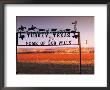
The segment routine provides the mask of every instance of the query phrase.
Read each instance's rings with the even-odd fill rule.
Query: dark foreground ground
[[[17,61],[16,65],[17,63],[17,69],[16,67],[17,71],[16,69],[17,72],[15,73],[20,74],[79,74],[80,72],[79,65],[73,64],[43,64],[39,63],[41,64],[35,63],[18,63]],[[81,73],[84,74],[94,74],[94,65],[82,65],[81,69]]]

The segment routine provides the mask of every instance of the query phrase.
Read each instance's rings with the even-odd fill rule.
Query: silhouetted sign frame
[[[16,46],[56,46],[69,45],[79,45],[79,38],[80,34],[79,36],[80,32],[75,31],[67,32],[54,32],[56,31],[52,32],[53,31],[47,32],[42,31],[44,32],[35,32],[37,31],[32,32],[24,31],[26,32],[22,31],[24,32],[16,32]],[[41,33],[42,35],[45,34],[49,35],[50,33],[51,35],[54,34],[52,35],[59,34],[68,34],[69,36],[67,38],[71,38],[70,37],[74,39],[77,39],[77,43],[75,44],[74,44],[69,41],[68,40],[69,43],[68,44],[66,43],[63,44],[59,42],[59,44],[56,44],[56,41],[55,41],[50,44],[33,44],[35,43],[31,44],[21,44],[17,43],[19,42],[19,39],[17,38],[21,38],[23,40],[24,37],[25,39],[25,35],[28,35],[28,39],[30,34],[31,36],[29,37],[32,37],[32,33],[33,34],[40,35],[36,37],[37,38],[38,37],[39,39]],[[54,38],[60,38],[58,36]],[[71,35],[69,34],[73,34],[73,36],[70,36]],[[47,37],[44,39],[48,38],[50,37]],[[64,41],[66,42],[65,39]],[[63,38],[62,36],[61,38]],[[27,43],[27,42],[26,41],[26,43]]]

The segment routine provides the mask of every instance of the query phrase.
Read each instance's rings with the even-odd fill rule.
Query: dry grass
[[[53,53],[38,53],[40,54],[33,53],[25,54],[27,53],[23,54],[17,54],[17,61],[20,62],[26,62],[41,63],[55,63],[59,64],[57,63],[62,64],[79,64],[80,62],[80,58],[79,54],[70,54],[66,53],[65,55],[65,53],[61,54]],[[82,64],[94,64],[94,54],[92,53],[85,53],[87,54],[83,53],[81,59],[82,57]]]
[[[39,51],[39,50],[32,52],[30,50],[26,51],[27,50],[22,51],[19,53],[17,53],[17,74],[79,74],[80,72],[80,57],[79,53],[72,52],[68,52],[70,50],[67,49],[65,49],[61,52],[62,49],[57,50],[55,49],[54,51],[53,49],[54,53],[53,53],[44,52],[49,50],[40,50],[40,54]],[[84,74],[94,74],[94,55],[93,51],[92,53],[83,53],[82,51],[81,56],[81,73]],[[69,49],[72,50],[74,49]]]

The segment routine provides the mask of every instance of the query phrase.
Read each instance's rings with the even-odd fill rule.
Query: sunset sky
[[[70,29],[74,29],[74,27],[72,23],[72,22],[77,21],[77,31],[79,31],[81,35],[81,46],[84,47],[94,47],[94,17],[92,16],[17,16],[16,18],[17,28],[18,28],[22,25],[28,28],[29,28],[33,25],[37,27],[38,28],[44,28],[44,29],[48,28],[52,28],[67,29],[67,28]],[[25,41],[24,39],[24,41],[20,39],[19,40],[18,39],[19,43],[24,43]],[[71,46],[72,45],[68,46],[62,46],[64,47],[73,47],[73,45]],[[87,39],[87,44],[85,44],[85,42]],[[66,38],[62,38],[63,41],[63,39],[65,40]],[[46,42],[47,39],[44,38]],[[58,38],[55,39],[58,40]],[[69,39],[70,38],[66,39],[69,40]],[[44,46],[43,46],[44,48],[46,47]],[[34,39],[36,39],[35,37]],[[22,45],[21,47],[23,47]],[[36,47],[35,45],[34,47]],[[28,39],[29,41],[29,38]]]

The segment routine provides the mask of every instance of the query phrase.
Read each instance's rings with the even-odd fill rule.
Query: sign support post
[[[80,32],[78,32],[78,36],[79,40],[78,38],[79,49],[80,59],[80,65],[79,67],[80,71],[80,75],[81,73],[81,43],[80,36]]]

